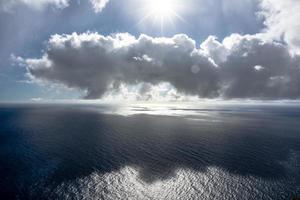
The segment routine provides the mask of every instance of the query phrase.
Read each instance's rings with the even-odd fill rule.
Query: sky
[[[19,101],[33,101],[63,99],[92,99],[163,100],[214,99],[252,99],[265,100],[300,99],[300,0],[294,0],[94,0],[0,0],[0,102]]]

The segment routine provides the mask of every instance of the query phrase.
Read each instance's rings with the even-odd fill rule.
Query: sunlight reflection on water
[[[249,175],[248,177],[237,175],[233,175],[218,167],[210,167],[204,172],[199,172],[189,169],[177,169],[175,175],[165,180],[158,180],[152,183],[147,183],[140,179],[138,169],[133,167],[126,166],[120,170],[109,173],[103,174],[95,172],[88,176],[71,182],[64,182],[54,190],[54,196],[58,198],[69,199],[150,199],[207,199],[223,199],[227,200],[236,199],[275,199],[279,197],[273,194],[274,190],[279,195],[288,182],[294,183],[293,177],[290,177],[290,180],[265,180],[261,178]],[[296,192],[291,189],[291,192]]]

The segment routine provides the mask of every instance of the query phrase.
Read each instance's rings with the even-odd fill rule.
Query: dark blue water
[[[170,107],[160,113],[158,107],[153,113],[149,107],[130,107],[125,109],[135,111],[127,115],[118,108],[112,106],[80,105],[0,105],[0,199],[292,199],[300,196],[300,106],[275,105],[271,106],[250,105],[211,106],[207,108],[189,107],[190,108]]]

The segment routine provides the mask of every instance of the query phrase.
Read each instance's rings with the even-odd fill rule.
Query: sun
[[[148,5],[149,13],[156,18],[161,18],[172,17],[172,14],[173,16],[175,12],[176,14],[175,7],[171,0],[151,0],[150,2],[149,0],[147,7]]]
[[[141,6],[142,10],[141,8],[142,17],[139,23],[145,23],[150,21],[154,24],[159,25],[162,34],[163,34],[164,27],[166,23],[174,25],[174,23],[175,19],[179,19],[183,21],[184,21],[182,17],[178,14],[179,12],[180,7],[179,0],[143,0]]]

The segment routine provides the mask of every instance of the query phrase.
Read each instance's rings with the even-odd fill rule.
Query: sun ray
[[[152,14],[150,11],[149,13],[145,15],[145,16],[141,18],[137,24],[137,25],[141,24],[152,16]]]

